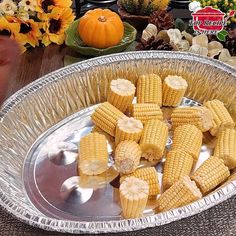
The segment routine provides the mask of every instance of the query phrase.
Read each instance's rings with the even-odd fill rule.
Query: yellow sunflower
[[[19,36],[20,36],[25,40],[23,40],[24,42],[29,44],[33,47],[38,46],[39,44],[39,39],[40,39],[42,34],[41,33],[39,26],[39,23],[31,19],[23,21],[19,18],[13,17],[12,18],[8,20],[11,22],[16,22],[20,24]]]
[[[75,17],[72,11],[72,9],[68,8],[68,9],[56,7],[54,8],[53,8],[51,13],[45,14],[43,15],[42,20],[42,27],[45,32],[42,39],[42,43],[46,46],[48,46],[51,42],[55,43],[59,45],[63,44],[63,43],[65,39],[65,31],[73,21]]]
[[[17,22],[16,22],[14,17],[8,17],[7,19],[4,17],[0,17],[0,35],[6,36],[17,41],[21,49],[22,53],[27,49],[23,46],[26,44],[26,40],[24,36],[21,34],[20,33],[20,24]]]
[[[52,8],[52,7],[69,8],[70,8],[72,4],[72,0],[37,0],[37,6],[36,10],[41,13],[48,13]]]

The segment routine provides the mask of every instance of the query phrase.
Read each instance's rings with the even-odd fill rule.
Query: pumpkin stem
[[[97,19],[102,22],[106,22],[106,20],[107,20],[105,16],[101,16]]]

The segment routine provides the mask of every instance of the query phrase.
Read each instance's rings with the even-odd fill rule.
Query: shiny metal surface
[[[111,55],[93,59],[67,67],[46,76],[22,89],[5,102],[0,112],[1,123],[0,148],[0,205],[9,212],[26,223],[48,230],[75,233],[94,233],[131,231],[161,225],[196,214],[225,200],[236,193],[236,182],[233,176],[221,187],[202,199],[187,206],[159,214],[153,214],[153,202],[149,204],[142,219],[119,220],[120,209],[118,204],[113,206],[111,215],[107,214],[109,208],[108,203],[104,211],[96,212],[96,217],[92,217],[92,206],[91,202],[94,195],[96,200],[104,196],[111,199],[117,196],[118,179],[116,177],[116,172],[112,167],[112,157],[110,158],[111,172],[97,178],[86,178],[82,175],[77,176],[76,159],[77,152],[76,147],[81,137],[92,127],[87,112],[95,105],[106,100],[107,84],[115,77],[121,77],[128,78],[135,83],[138,76],[143,73],[157,73],[162,77],[172,73],[184,76],[190,86],[185,96],[200,102],[216,98],[224,102],[231,114],[236,121],[236,72],[233,68],[215,60],[185,53],[152,51],[154,52],[134,52]],[[209,149],[215,145],[207,135],[203,138],[206,144],[202,147],[201,160],[209,157]],[[91,210],[85,211],[91,214],[85,216],[84,209],[80,209],[84,217],[80,221],[72,208],[76,203],[80,207],[86,204]],[[157,165],[157,170],[161,179],[161,165]],[[80,118],[79,124],[72,121]],[[63,121],[67,124],[63,128]],[[48,175],[44,175],[47,169]]]
[[[84,109],[63,120],[45,132],[33,145],[30,149],[25,161],[23,177],[27,194],[29,198],[37,209],[49,217],[53,217],[61,219],[84,221],[97,221],[118,220],[122,219],[118,193],[119,181],[119,173],[115,171],[112,145],[108,139],[109,164],[110,168],[103,174],[96,176],[87,176],[81,173],[77,170],[79,150],[77,148],[82,137],[91,132],[93,125],[91,121],[90,116],[97,106],[95,105]],[[159,174],[159,182],[162,183],[162,168],[165,158],[158,165],[155,161],[151,163],[143,159],[140,164],[140,167],[151,166],[155,166]],[[199,160],[196,166],[199,166],[209,155],[211,148],[204,144],[202,150]],[[150,201],[143,215],[154,215],[155,201]],[[181,106],[199,106],[199,103],[190,99],[184,98],[182,102]],[[172,133],[170,132],[166,148],[170,148],[172,141]],[[169,122],[167,115],[170,109],[165,108],[163,117],[167,117],[166,122]],[[116,178],[116,184],[111,184]]]

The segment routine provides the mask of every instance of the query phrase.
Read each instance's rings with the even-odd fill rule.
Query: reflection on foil
[[[54,143],[54,145],[50,147],[49,146],[48,156],[49,160],[53,162],[54,164],[59,165],[67,165],[72,163],[77,160],[78,154],[78,146],[72,143],[62,142],[57,142],[59,143]]]
[[[81,186],[79,186],[80,179],[77,175],[66,180],[62,185],[60,191],[61,198],[64,200],[74,204],[82,204],[88,201],[91,197],[93,193],[93,189],[91,188],[81,188]]]

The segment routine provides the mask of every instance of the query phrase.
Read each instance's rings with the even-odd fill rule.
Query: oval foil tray
[[[96,176],[85,176],[77,170],[78,145],[81,138],[92,130],[93,125],[90,116],[98,104],[106,100],[107,87],[112,79],[119,77],[127,78],[135,83],[139,75],[145,73],[158,73],[162,78],[170,74],[182,75],[187,81],[189,86],[186,96],[182,102],[182,106],[195,106],[207,100],[217,98],[225,103],[235,121],[236,119],[236,71],[232,68],[214,60],[184,53],[170,52],[132,52],[100,57],[72,65],[52,73],[38,80],[19,91],[5,102],[1,110],[0,163],[0,205],[21,220],[31,225],[45,229],[63,232],[80,233],[122,232],[158,226],[196,214],[213,206],[225,200],[236,193],[236,181],[233,172],[228,181],[209,195],[189,205],[163,213],[155,214],[155,201],[149,201],[142,218],[138,219],[124,220],[120,206],[118,190],[119,184],[119,176],[114,166],[112,141],[108,139],[109,163],[109,169],[103,174]],[[196,168],[209,157],[214,146],[214,140],[206,133],[204,137],[204,143]],[[142,161],[139,166],[156,166],[160,183],[162,178],[162,165],[165,159],[164,157],[161,163]],[[166,120],[168,120],[171,109],[164,109]],[[166,149],[170,148],[172,136],[170,132]]]

